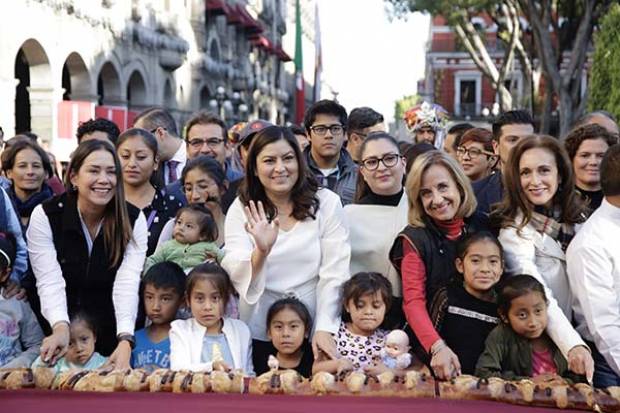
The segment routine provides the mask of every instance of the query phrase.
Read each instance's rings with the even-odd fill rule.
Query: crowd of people
[[[448,128],[438,112],[429,104],[406,117],[412,135],[410,141],[398,141],[385,131],[383,116],[367,106],[347,112],[338,102],[322,99],[307,110],[302,127],[282,127],[260,119],[230,128],[215,113],[198,112],[180,129],[168,111],[153,107],[138,115],[132,128],[121,132],[112,122],[98,118],[81,124],[77,131],[78,145],[62,178],[51,155],[37,144],[35,135],[18,135],[6,141],[1,157],[0,245],[0,368],[52,366],[59,372],[71,369],[132,368],[204,371],[241,369],[251,376],[273,368],[268,358],[274,355],[281,369],[294,369],[306,377],[320,371],[335,373],[358,369],[374,375],[389,369],[405,369],[412,358],[428,366],[441,381],[462,374],[510,378],[556,375],[602,387],[620,384],[620,258],[615,242],[620,241],[620,151],[618,126],[613,116],[603,111],[584,115],[564,139],[538,134],[530,113],[519,109],[498,115],[490,129],[461,122]]]

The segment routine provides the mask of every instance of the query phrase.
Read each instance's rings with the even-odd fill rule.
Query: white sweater
[[[271,304],[284,297],[294,295],[306,305],[314,321],[314,330],[336,333],[339,327],[340,289],[342,284],[350,278],[349,268],[350,254],[349,232],[344,220],[343,211],[339,197],[328,189],[320,189],[317,193],[320,203],[320,207],[315,220],[309,219],[299,222],[289,231],[280,230],[277,239],[268,256],[260,273],[252,275],[251,256],[254,246],[253,238],[246,231],[244,226],[246,221],[241,201],[237,198],[228,210],[225,227],[225,256],[222,265],[229,273],[234,286],[240,295],[239,311],[241,319],[248,324],[253,338],[268,341],[266,330],[266,314]]]
[[[389,252],[398,234],[408,225],[408,199],[404,192],[398,206],[349,204],[343,208],[347,219],[350,232],[351,248],[351,254],[350,271],[352,275],[362,271],[377,272],[385,276],[391,283],[393,296],[402,298],[402,282],[400,276],[389,259]]]
[[[573,309],[578,332],[586,339],[594,342],[596,347],[616,374],[620,375],[620,294],[620,247],[620,208],[611,205],[607,200],[603,200],[602,204],[591,216],[571,242],[567,251],[567,267],[570,284],[573,295]]]
[[[204,337],[206,333],[206,328],[197,322],[194,317],[186,320],[176,320],[172,322],[169,334],[170,340],[170,369],[179,371],[183,370],[212,372],[212,362],[201,362]],[[254,375],[252,360],[252,342],[249,329],[245,323],[237,319],[223,318],[222,332],[226,338],[233,360],[233,369],[242,369],[248,375]]]

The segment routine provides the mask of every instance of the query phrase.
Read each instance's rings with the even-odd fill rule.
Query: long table
[[[141,413],[165,413],[178,412],[187,413],[200,412],[289,413],[395,413],[406,412],[433,413],[438,412],[461,413],[545,413],[574,412],[576,411],[539,408],[483,401],[370,397],[354,396],[302,396],[207,394],[139,393],[100,393],[34,390],[19,390],[15,391],[0,391],[0,412],[23,413],[68,413],[72,412],[99,413],[120,413],[124,412]]]

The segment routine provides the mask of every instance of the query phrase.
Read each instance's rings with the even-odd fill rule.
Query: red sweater
[[[435,329],[428,313],[426,298],[426,271],[423,259],[419,255],[416,249],[408,242],[403,242],[403,259],[401,265],[402,282],[403,292],[403,309],[408,323],[425,350],[430,353],[430,349],[435,342],[441,338]],[[448,239],[453,240],[459,237],[465,224],[461,218],[448,221],[440,222],[434,222],[446,236]]]

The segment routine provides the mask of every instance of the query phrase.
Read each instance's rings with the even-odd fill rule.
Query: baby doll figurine
[[[382,360],[385,366],[391,369],[404,369],[410,366],[413,357],[409,353],[410,346],[409,345],[409,339],[406,333],[402,330],[397,329],[392,331],[385,337],[385,347],[381,350]]]

